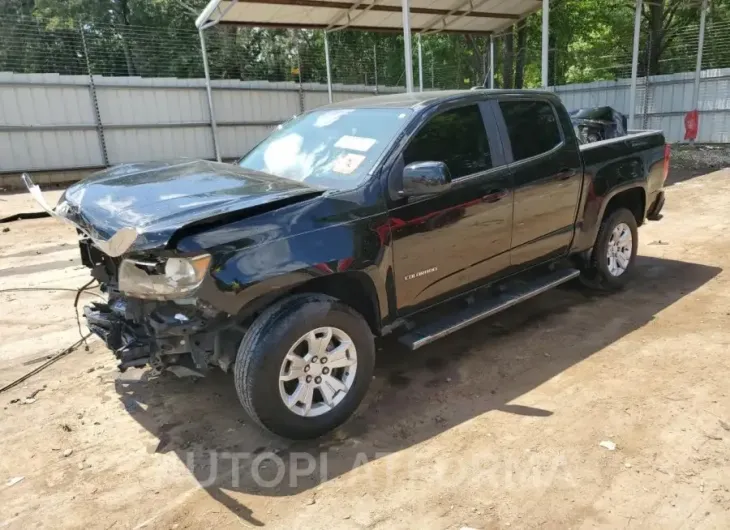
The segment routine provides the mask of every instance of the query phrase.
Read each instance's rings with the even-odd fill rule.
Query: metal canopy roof
[[[200,29],[218,23],[269,28],[304,28],[334,31],[345,28],[369,31],[399,31],[403,30],[402,4],[400,0],[211,0],[195,22]],[[458,33],[487,34],[497,32],[513,24],[518,20],[542,7],[542,0],[410,0],[410,24],[412,32],[423,33]]]

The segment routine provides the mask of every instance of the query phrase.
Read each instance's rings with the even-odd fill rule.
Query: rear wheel
[[[263,427],[286,438],[297,439],[315,438],[335,428],[348,419],[362,401],[372,376],[374,361],[373,337],[365,320],[353,309],[331,297],[318,294],[309,294],[292,297],[276,304],[261,314],[248,331],[239,348],[234,371],[237,394],[248,414]]]
[[[590,287],[603,290],[612,291],[622,289],[628,282],[633,272],[638,246],[638,231],[635,216],[627,209],[621,208],[614,211],[603,220],[594,246],[592,250],[589,264],[580,276],[583,283]]]

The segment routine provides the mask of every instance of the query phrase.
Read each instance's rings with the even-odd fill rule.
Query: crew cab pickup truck
[[[302,439],[317,437],[346,421],[362,400],[372,379],[376,337],[395,332],[413,350],[578,276],[596,289],[615,290],[624,287],[633,274],[638,242],[637,226],[661,216],[669,154],[662,132],[646,131],[580,146],[566,110],[556,96],[548,92],[480,90],[391,95],[348,101],[313,110],[284,124],[234,164],[189,160],[156,164],[129,164],[107,169],[68,188],[51,213],[78,228],[83,262],[108,296],[108,303],[94,303],[84,309],[89,328],[115,353],[121,370],[144,366],[199,377],[216,366],[233,373],[236,390],[246,413],[263,427],[283,437]],[[30,191],[43,203],[41,191],[25,176]]]

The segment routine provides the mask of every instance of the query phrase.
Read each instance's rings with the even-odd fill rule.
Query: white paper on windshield
[[[377,141],[373,138],[344,135],[336,142],[335,147],[350,150],[363,152],[367,152]]]
[[[353,153],[346,153],[339,156],[333,161],[332,170],[337,173],[349,175],[353,173],[361,164],[366,158],[364,155]]]

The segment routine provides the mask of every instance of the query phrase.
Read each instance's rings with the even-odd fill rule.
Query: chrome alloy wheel
[[[624,223],[619,223],[613,230],[610,237],[607,250],[608,266],[608,270],[612,276],[617,277],[624,273],[628,267],[632,256],[633,248],[633,240],[631,231],[628,225]]]
[[[287,408],[299,416],[308,417],[318,416],[334,409],[344,398],[350,390],[354,382],[357,369],[357,352],[352,339],[342,330],[332,327],[322,327],[313,330],[300,337],[289,350],[283,361],[280,371],[279,382],[280,396]]]

